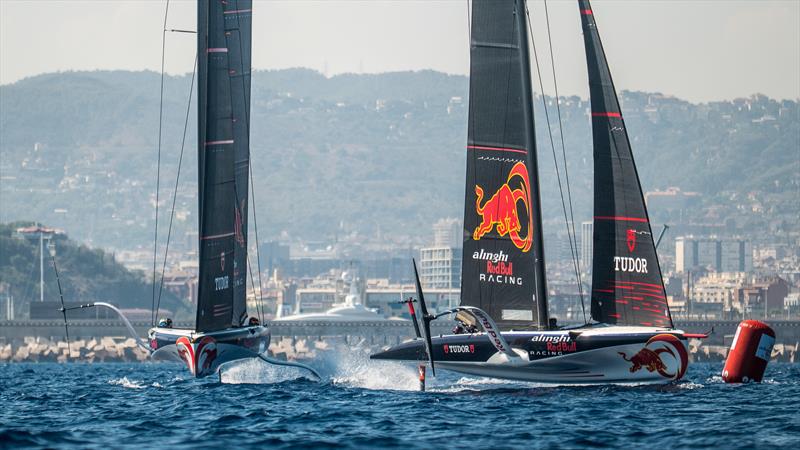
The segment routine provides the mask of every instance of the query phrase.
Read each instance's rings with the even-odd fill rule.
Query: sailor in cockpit
[[[463,311],[459,311],[456,315],[455,319],[456,325],[451,332],[454,334],[464,334],[466,333],[473,334],[478,332],[477,324],[475,318],[471,315]]]

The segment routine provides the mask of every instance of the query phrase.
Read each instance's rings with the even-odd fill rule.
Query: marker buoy
[[[770,358],[775,340],[775,332],[765,323],[754,320],[745,320],[739,324],[728,354],[722,373],[723,380],[727,383],[744,383],[752,381],[760,382],[763,378],[764,373]]]
[[[424,392],[425,390],[425,385],[426,367],[423,363],[418,366],[419,376],[419,387],[420,391]]]

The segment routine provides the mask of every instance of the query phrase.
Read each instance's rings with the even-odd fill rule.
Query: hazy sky
[[[779,98],[800,99],[800,0],[678,0],[666,1],[595,0],[593,7],[618,89],[657,91],[694,101],[726,99],[760,93]],[[256,69],[310,67],[329,74],[429,69],[460,74],[468,73],[468,19],[467,0],[415,1],[268,0],[255,2],[253,64]],[[162,32],[164,0],[60,0],[0,0],[0,85],[33,75],[52,71],[106,69],[159,70]],[[549,8],[560,93],[587,95],[584,53],[576,0],[549,0]],[[194,35],[172,33],[167,36],[167,70],[171,73],[190,72],[194,54]],[[194,1],[172,0],[167,28],[195,29]],[[529,0],[540,60],[549,62],[542,0]],[[547,93],[552,93],[552,82],[545,81]],[[542,68],[549,74],[549,64]]]

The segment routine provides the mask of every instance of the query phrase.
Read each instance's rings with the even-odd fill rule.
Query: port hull
[[[437,336],[431,340],[435,367],[465,374],[513,380],[560,384],[598,384],[621,383],[654,384],[668,383],[682,378],[688,365],[685,334],[679,330],[642,327],[622,327],[612,326],[552,331],[514,331],[501,333],[518,358],[511,358],[497,351],[485,333]],[[370,356],[375,359],[424,362],[428,359],[422,339],[413,339]]]
[[[152,359],[159,360],[181,361],[185,363],[191,374],[197,378],[201,378],[216,373],[221,365],[237,360],[249,358],[257,358],[267,350],[270,340],[270,332],[267,327],[259,326],[251,326],[211,332],[196,332],[192,330],[156,327],[149,330],[149,336],[150,346],[153,351]]]

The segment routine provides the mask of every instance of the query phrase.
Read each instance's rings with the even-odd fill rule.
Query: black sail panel
[[[579,0],[589,77],[594,154],[594,218],[591,316],[602,323],[653,326],[673,326],[669,310],[651,228],[629,140],[618,100],[589,0]]]
[[[251,44],[251,0],[199,0],[198,7],[198,128],[200,262],[196,330],[201,331],[214,331],[241,325],[246,315],[247,223],[248,174],[249,170],[249,123]]]
[[[475,306],[486,311],[504,328],[547,324],[547,312],[538,179],[527,40],[527,26],[523,0],[473,0],[472,6],[470,88],[461,298],[462,305]]]

